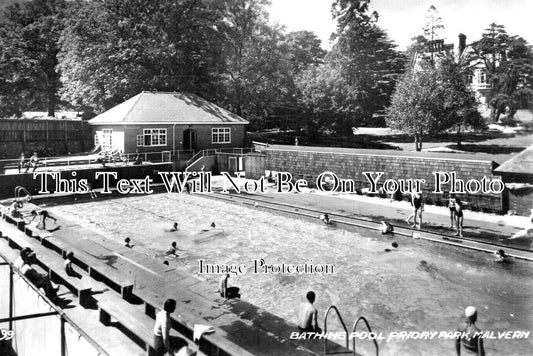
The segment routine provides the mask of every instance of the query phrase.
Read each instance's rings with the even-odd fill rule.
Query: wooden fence
[[[19,156],[22,151],[29,156],[36,150],[41,156],[53,156],[61,154],[80,152],[91,149],[93,145],[92,131],[90,126],[86,121],[78,120],[72,120],[50,119],[43,120],[25,119],[0,119],[0,158],[14,158]]]

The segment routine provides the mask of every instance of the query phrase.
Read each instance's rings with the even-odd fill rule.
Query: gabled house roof
[[[144,91],[139,94],[95,117],[88,122],[92,125],[108,124],[113,125],[152,124],[247,124],[250,123],[241,117],[226,110],[194,94],[187,93],[167,92],[152,92]]]
[[[517,155],[505,162],[493,171],[500,173],[511,173],[528,174],[533,175],[533,145],[531,145]]]

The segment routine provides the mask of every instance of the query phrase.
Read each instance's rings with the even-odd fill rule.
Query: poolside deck
[[[323,349],[323,341],[315,340],[289,340],[288,336],[296,330],[296,326],[281,319],[242,300],[224,300],[206,283],[162,264],[136,248],[130,249],[104,237],[88,231],[73,221],[66,221],[60,217],[61,227],[53,232],[53,237],[39,236],[39,232],[33,230],[26,234],[4,220],[0,220],[0,229],[4,236],[14,236],[19,246],[34,246],[38,254],[55,255],[58,261],[62,261],[65,251],[75,251],[75,257],[83,265],[87,264],[90,276],[94,268],[107,277],[98,279],[109,286],[108,279],[119,285],[133,279],[134,284],[130,298],[139,299],[149,307],[161,308],[167,298],[176,299],[179,305],[172,318],[191,332],[195,324],[207,324],[215,327],[216,332],[203,338],[221,348],[217,353],[235,355],[319,355]],[[94,310],[90,309],[85,314],[83,306],[78,305],[64,311],[75,320],[82,322],[85,318],[94,317]],[[92,337],[97,341],[101,338],[106,346],[107,327],[100,327],[90,326]],[[26,213],[37,206],[26,203],[24,209]],[[100,285],[98,290],[112,294]],[[6,249],[5,244],[0,244],[0,250]],[[97,297],[105,299],[105,295]]]

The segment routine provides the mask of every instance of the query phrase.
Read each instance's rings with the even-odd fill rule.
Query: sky
[[[483,32],[491,22],[504,25],[509,35],[519,35],[526,39],[529,43],[533,45],[533,0],[371,0],[370,6],[380,14],[378,25],[387,31],[390,38],[396,42],[400,49],[405,49],[409,44],[412,37],[421,34],[427,12],[431,5],[436,7],[442,19],[446,43],[453,43],[457,48],[458,34],[463,32],[467,37],[467,44],[480,39]],[[331,33],[335,31],[336,23],[331,17],[330,11],[333,0],[272,0],[270,15],[271,20],[285,26],[288,31],[308,30],[315,32],[321,40],[324,48],[329,49],[329,38]]]

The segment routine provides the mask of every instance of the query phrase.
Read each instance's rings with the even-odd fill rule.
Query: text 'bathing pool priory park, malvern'
[[[0,356],[231,355],[532,355],[533,349],[533,32],[529,26],[533,5],[527,1],[347,0],[4,0],[0,2]]]

